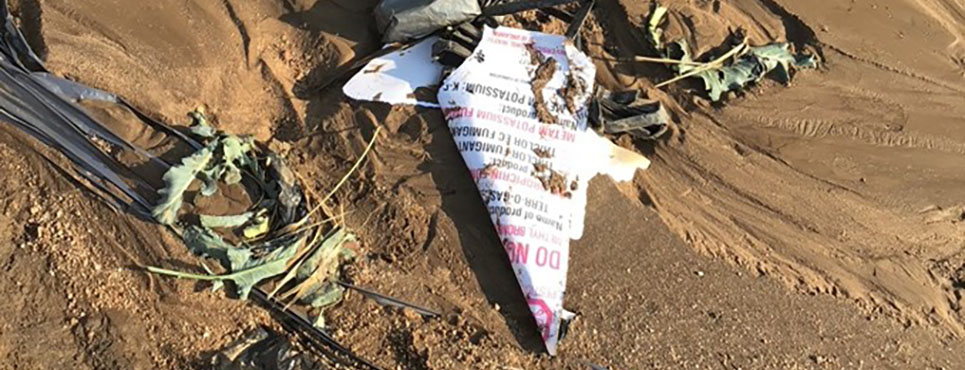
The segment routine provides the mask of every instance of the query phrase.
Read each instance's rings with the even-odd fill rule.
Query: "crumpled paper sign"
[[[588,104],[593,92],[595,67],[591,60],[567,41],[565,37],[504,27],[494,29],[487,27],[481,42],[470,57],[444,81],[437,95],[454,139],[486,205],[550,354],[556,353],[561,321],[569,314],[563,308],[569,253],[569,242],[582,236],[589,180],[599,172],[610,174],[617,182],[631,179],[636,170],[647,168],[649,161],[635,153],[615,146],[608,140],[587,129]]]

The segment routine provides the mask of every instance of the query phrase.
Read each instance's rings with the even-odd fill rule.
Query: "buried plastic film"
[[[565,41],[565,37],[503,27],[495,29],[486,27],[479,45],[470,57],[444,81],[438,95],[453,138],[476,183],[505,249],[549,353],[555,354],[562,320],[568,313],[563,308],[570,239],[577,239],[582,235],[587,186],[590,178],[614,159],[613,146],[587,128],[587,106],[593,90],[595,68],[589,58]],[[645,168],[648,163],[643,157],[635,157],[634,166],[620,176],[610,174],[619,180],[626,180],[636,168]]]

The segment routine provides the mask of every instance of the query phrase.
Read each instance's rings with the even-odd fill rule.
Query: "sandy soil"
[[[312,90],[339,66],[380,47],[369,13],[375,0],[161,0],[150,2],[107,0],[21,0],[13,4],[30,41],[54,72],[122,95],[147,112],[175,125],[186,123],[185,113],[204,104],[222,130],[250,134],[286,156],[316,191],[330,190],[358,156],[378,125],[384,127],[370,160],[338,197],[364,242],[366,255],[351,271],[356,283],[443,311],[445,317],[431,321],[382,307],[353,293],[327,317],[336,339],[385,368],[582,369],[588,361],[614,369],[663,368],[762,369],[882,368],[951,369],[964,367],[962,295],[965,280],[965,176],[965,131],[957,128],[965,114],[965,5],[955,0],[854,0],[845,2],[772,0],[665,0],[673,12],[667,38],[684,37],[704,53],[722,42],[729,26],[746,28],[754,44],[785,39],[822,57],[822,69],[798,73],[791,88],[768,81],[717,106],[694,96],[687,82],[658,92],[650,87],[671,76],[664,67],[619,61],[650,52],[641,29],[650,1],[600,0],[583,34],[588,53],[599,61],[597,82],[611,89],[640,88],[671,106],[678,125],[671,138],[656,144],[619,141],[644,153],[655,162],[632,183],[616,185],[603,177],[592,182],[585,237],[572,246],[567,306],[580,314],[556,359],[540,354],[533,324],[485,210],[438,111],[353,102],[342,95],[338,82],[323,91]],[[61,159],[6,125],[0,130],[0,243],[1,291],[0,368],[203,368],[207,355],[255,325],[274,325],[262,308],[206,291],[192,282],[153,278],[141,269],[150,264],[197,270],[197,261],[165,230],[109,210],[52,167]],[[511,25],[560,33],[564,25],[529,12],[508,21]],[[133,131],[124,135],[150,144],[150,134]]]

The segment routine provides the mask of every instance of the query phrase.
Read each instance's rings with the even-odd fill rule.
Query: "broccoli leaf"
[[[230,280],[234,282],[237,288],[237,293],[241,299],[247,299],[250,292],[258,283],[265,279],[279,275],[285,272],[288,261],[296,253],[296,246],[293,244],[274,251],[264,257],[257,260],[249,260],[245,267],[239,271],[221,275],[206,275],[187,273],[148,266],[148,271],[161,274],[184,278],[206,281],[219,281]]]
[[[209,145],[196,152],[192,155],[183,159],[180,165],[172,167],[162,176],[166,186],[158,191],[162,198],[152,211],[152,216],[160,223],[166,225],[171,225],[176,222],[178,213],[181,209],[183,194],[196,178],[200,172],[202,172],[211,160],[213,152],[213,145]]]
[[[254,212],[247,212],[242,214],[234,215],[215,216],[209,215],[199,215],[200,222],[202,226],[210,228],[229,228],[238,227],[246,223],[254,216]]]
[[[323,308],[339,303],[343,297],[344,293],[344,288],[338,284],[327,282],[306,295],[301,301],[306,302],[315,308]]]
[[[296,254],[299,243],[294,242],[287,246],[281,247],[263,257],[256,260],[249,260],[242,269],[225,276],[225,278],[233,281],[237,287],[238,294],[242,299],[246,299],[251,290],[262,280],[282,274],[286,272],[289,260]]]
[[[235,271],[246,266],[251,259],[252,254],[249,250],[231,245],[224,241],[221,237],[210,230],[192,225],[186,228],[183,234],[183,239],[185,243],[193,253],[203,256],[216,259],[220,261],[224,267],[231,271]]]
[[[225,183],[230,185],[239,183],[242,177],[238,166],[249,166],[253,160],[248,156],[252,148],[252,144],[250,139],[245,139],[234,136],[226,136],[221,141],[223,155],[222,160],[224,167],[224,179]]]
[[[205,138],[211,138],[216,137],[217,130],[208,123],[205,115],[202,109],[200,108],[188,114],[193,120],[193,124],[190,128],[191,133],[197,136]]]
[[[748,52],[740,57],[732,64],[697,73],[695,77],[701,78],[704,83],[705,90],[712,101],[719,101],[722,95],[727,92],[741,89],[750,84],[758,82],[769,73],[775,71],[777,80],[784,84],[788,84],[790,80],[790,69],[795,68],[815,68],[817,64],[813,56],[807,55],[795,55],[791,54],[788,43],[774,43],[765,46],[750,48]],[[680,61],[692,61],[687,44],[682,41],[678,41],[673,44],[680,50]],[[680,65],[678,70],[682,75],[696,67]]]

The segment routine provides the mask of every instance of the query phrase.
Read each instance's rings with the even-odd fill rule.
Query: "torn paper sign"
[[[475,180],[538,325],[548,352],[555,355],[563,310],[570,239],[578,239],[582,234],[588,184],[591,177],[608,164],[633,165],[630,171],[613,171],[614,175],[625,178],[649,163],[641,157],[628,156],[625,150],[612,150],[614,145],[587,129],[588,103],[593,91],[595,68],[591,61],[561,36],[501,27],[496,29],[486,28],[482,40],[471,56],[443,82],[438,97],[454,140]]]
[[[407,48],[392,52],[372,60],[343,86],[343,91],[347,96],[357,100],[373,101],[394,104],[416,105],[433,108],[439,108],[436,98],[436,89],[442,77],[442,65],[432,60],[432,46],[439,38],[433,36],[425,39]]]

